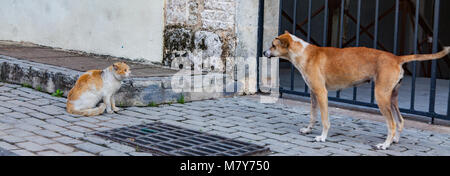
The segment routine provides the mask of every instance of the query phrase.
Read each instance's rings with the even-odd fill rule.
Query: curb
[[[116,104],[120,106],[147,106],[151,103],[153,104],[176,103],[180,97],[184,97],[184,102],[236,96],[244,94],[244,86],[237,86],[236,80],[229,84],[224,84],[225,80],[232,80],[231,76],[219,73],[211,73],[206,76],[212,76],[212,80],[205,81],[205,75],[177,74],[173,76],[162,77],[132,78],[124,80],[121,88],[116,95]],[[83,74],[82,72],[70,69],[13,58],[8,56],[0,55],[0,81],[16,84],[24,85],[28,85],[35,89],[48,93],[53,93],[58,89],[64,92],[64,97],[67,97],[67,94],[74,85],[79,76]],[[203,91],[194,92],[186,91],[192,89],[192,80],[201,79],[203,84],[199,88],[197,84],[194,88],[198,88]],[[183,86],[177,89],[172,89],[173,79],[176,81],[181,81]],[[237,87],[238,91],[231,92],[221,91],[213,91],[223,89],[224,91],[224,87]]]

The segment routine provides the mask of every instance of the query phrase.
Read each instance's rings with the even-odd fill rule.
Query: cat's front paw
[[[107,113],[110,114],[114,114],[114,111],[110,109],[107,109]]]
[[[121,109],[116,107],[113,107],[113,111],[117,113],[117,112],[121,111]]]

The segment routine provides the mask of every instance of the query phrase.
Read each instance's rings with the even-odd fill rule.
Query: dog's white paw
[[[305,128],[301,128],[300,131],[301,134],[308,134],[312,132],[312,129],[307,127]]]
[[[315,136],[315,141],[318,142],[325,142],[326,141],[326,137],[322,136],[317,136],[316,138]]]
[[[393,143],[399,143],[400,137],[401,136],[396,134],[393,139]]]
[[[391,144],[381,143],[379,144],[377,144],[376,147],[377,149],[382,150],[386,150],[390,145]]]

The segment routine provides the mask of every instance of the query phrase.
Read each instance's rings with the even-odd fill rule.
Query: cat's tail
[[[103,103],[101,103],[98,107],[90,109],[79,110],[75,110],[69,102],[67,106],[67,111],[72,114],[80,115],[85,116],[89,116],[87,117],[93,116],[97,116],[101,114],[105,111],[106,107],[107,106]]]

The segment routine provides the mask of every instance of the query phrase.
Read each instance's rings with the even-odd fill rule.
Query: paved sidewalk
[[[421,130],[410,128],[405,129],[399,144],[393,144],[389,150],[383,151],[375,150],[371,147],[384,141],[386,133],[386,127],[384,123],[343,116],[330,115],[332,126],[327,143],[312,142],[313,138],[320,134],[320,125],[315,127],[312,134],[302,135],[298,134],[299,129],[306,126],[309,121],[309,106],[299,106],[295,107],[276,104],[262,104],[249,98],[243,97],[201,101],[191,103],[167,105],[156,107],[137,107],[127,108],[118,114],[108,114],[96,117],[79,117],[67,114],[65,110],[65,99],[52,97],[50,95],[16,85],[0,83],[0,147],[19,155],[40,155],[44,156],[63,155],[89,156],[96,155],[149,155],[145,153],[137,152],[135,148],[109,141],[89,135],[93,132],[158,121],[169,124],[240,140],[270,147],[273,155],[343,155],[347,156],[360,155],[368,155],[372,156],[387,155],[450,155],[450,135],[426,130]]]

